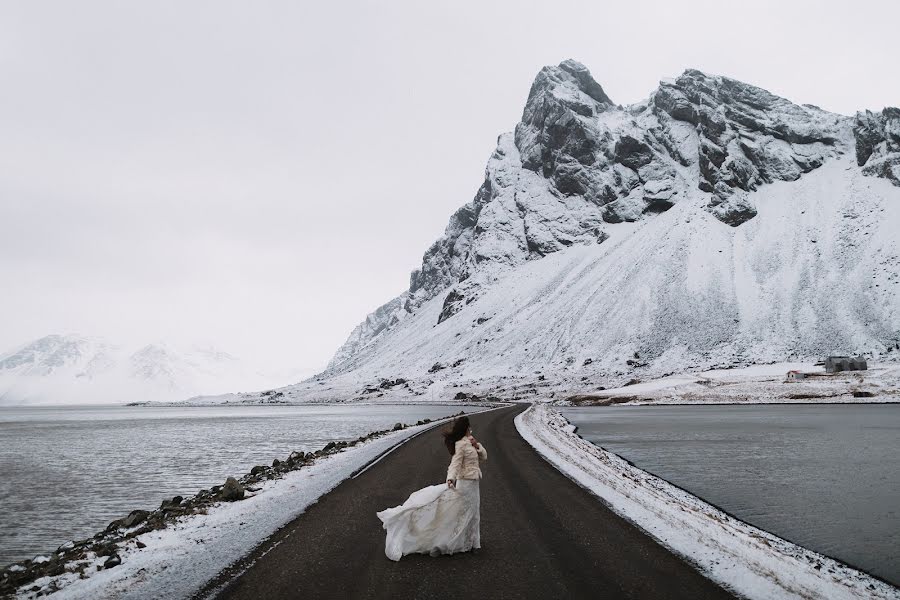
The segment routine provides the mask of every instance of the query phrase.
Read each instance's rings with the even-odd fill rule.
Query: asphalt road
[[[210,584],[204,594],[216,591],[221,599],[327,599],[368,598],[415,599],[480,598],[704,599],[733,597],[618,516],[597,499],[546,463],[518,434],[512,418],[526,407],[519,406],[472,416],[473,432],[489,451],[481,487],[481,551],[438,557],[411,555],[393,563],[384,556],[384,532],[375,511],[401,504],[411,492],[443,480],[450,459],[437,430],[416,437],[355,479],[345,481],[229,571]]]

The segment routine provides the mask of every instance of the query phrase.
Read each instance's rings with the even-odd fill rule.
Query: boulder
[[[226,501],[235,501],[243,499],[246,491],[234,477],[228,477],[219,494],[219,499]]]
[[[132,527],[140,523],[145,520],[149,516],[149,512],[145,510],[134,510],[126,517],[121,521],[121,526],[127,528]]]
[[[176,496],[171,499],[164,499],[160,505],[160,509],[165,509],[179,507],[183,500],[183,496]]]

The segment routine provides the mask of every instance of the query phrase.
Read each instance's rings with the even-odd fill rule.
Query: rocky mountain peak
[[[583,64],[568,60],[540,69],[531,86],[521,118],[513,133],[501,134],[474,199],[453,214],[443,235],[424,254],[421,267],[412,273],[409,290],[375,310],[354,331],[332,360],[326,374],[354,369],[368,358],[374,341],[386,335],[436,296],[444,300],[436,320],[439,325],[473,304],[506,271],[573,246],[592,246],[608,240],[619,224],[648,220],[686,201],[714,216],[725,230],[739,227],[758,216],[753,194],[769,183],[794,181],[855,149],[863,172],[900,182],[900,111],[888,108],[880,113],[860,113],[855,120],[808,105],[799,105],[759,87],[689,68],[673,80],[664,80],[646,101],[625,107],[615,105]]]
[[[711,194],[710,211],[729,225],[738,225],[755,215],[755,210],[740,193],[753,191],[763,184],[778,181],[792,181],[822,165],[826,159],[840,153],[838,146],[841,128],[845,118],[808,105],[798,105],[758,87],[725,77],[711,76],[694,69],[688,69],[673,82],[663,82],[651,98],[651,108],[665,128],[670,121],[689,123],[696,129],[699,143],[696,154],[700,190]]]
[[[564,193],[581,194],[592,192],[583,168],[595,165],[600,142],[593,118],[614,105],[584,65],[570,59],[555,66],[544,67],[537,75],[531,87],[521,121],[515,128],[515,142],[524,168],[540,173],[545,177],[554,177],[558,188]]]

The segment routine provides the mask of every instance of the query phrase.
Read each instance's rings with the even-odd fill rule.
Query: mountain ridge
[[[739,228],[759,214],[753,200],[759,190],[778,181],[797,181],[832,161],[854,154],[861,173],[900,185],[900,111],[889,107],[878,113],[868,111],[849,118],[808,105],[797,105],[757,87],[690,68],[675,80],[663,81],[647,100],[625,107],[616,106],[582,64],[569,60],[541,69],[531,87],[522,118],[512,133],[502,134],[486,168],[485,180],[472,201],[453,213],[444,234],[424,253],[422,266],[411,274],[409,290],[370,313],[335,354],[322,376],[327,378],[357,368],[362,350],[398,326],[439,294],[445,297],[435,324],[443,323],[478,298],[497,276],[530,260],[540,259],[575,245],[603,243],[617,224],[637,222],[665,212],[686,198],[702,201],[704,209],[725,225]]]
[[[0,356],[0,404],[89,403],[180,400],[199,393],[214,393],[239,388],[261,389],[273,385],[273,378],[254,371],[233,356],[209,347],[176,348],[164,342],[155,342],[133,347],[112,343],[100,337],[71,334],[50,334],[20,346]]]

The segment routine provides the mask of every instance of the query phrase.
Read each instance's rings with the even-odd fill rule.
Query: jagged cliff
[[[896,300],[897,240],[890,232],[900,197],[900,112],[895,107],[848,117],[792,102],[735,80],[689,69],[672,81],[663,81],[646,101],[625,107],[616,105],[583,65],[571,60],[539,71],[514,132],[501,135],[474,199],[453,214],[443,236],[426,251],[420,268],[411,274],[409,290],[376,310],[352,333],[319,379],[356,373],[361,380],[389,368],[392,374],[421,374],[426,363],[468,363],[467,377],[476,377],[477,364],[488,347],[505,356],[509,343],[531,347],[550,344],[552,352],[510,361],[509,368],[533,368],[558,355],[560,365],[572,365],[584,352],[571,352],[573,340],[586,339],[593,369],[629,370],[654,364],[675,350],[679,365],[725,364],[732,360],[775,359],[834,350],[888,352],[900,334],[900,309]],[[477,348],[462,343],[470,323],[450,325],[463,311],[478,312],[479,326],[502,312],[511,319],[545,297],[518,297],[523,286],[511,283],[541,273],[552,296],[567,273],[584,269],[585,256],[598,263],[580,275],[579,293],[603,299],[603,306],[584,306],[583,311],[604,310],[602,317],[586,312],[574,323],[559,315],[565,304],[583,304],[584,297],[554,298],[554,304],[529,314],[536,322],[492,332]],[[884,278],[886,287],[859,295],[851,288]],[[565,341],[548,336],[556,321],[568,323]],[[627,352],[642,359],[602,360],[602,354]],[[455,339],[445,345],[434,339],[446,325]],[[764,312],[753,302],[789,302]],[[632,334],[623,329],[616,316],[633,322]],[[525,266],[560,254],[560,258],[535,268]],[[503,286],[514,305],[502,306]],[[828,325],[818,320],[831,314],[839,320]],[[692,307],[707,310],[705,316],[691,315]]]

